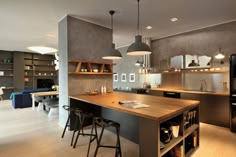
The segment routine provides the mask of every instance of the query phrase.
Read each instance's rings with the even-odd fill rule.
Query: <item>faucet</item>
[[[201,79],[200,82],[201,80],[200,91],[206,91],[207,89],[207,84],[205,79]],[[204,86],[205,84],[205,88],[204,90]]]

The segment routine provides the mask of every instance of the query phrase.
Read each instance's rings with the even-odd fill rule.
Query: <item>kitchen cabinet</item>
[[[183,99],[196,100],[200,101],[200,119],[199,117],[200,122],[202,122],[219,126],[225,127],[229,127],[229,117],[230,119],[229,111],[230,109],[228,103],[229,101],[228,92],[205,92],[201,91],[181,90],[175,89],[157,88],[153,88],[149,90],[150,95],[160,96],[164,96],[164,92],[179,93],[180,93],[180,98]],[[213,115],[217,115],[217,117],[215,116]]]

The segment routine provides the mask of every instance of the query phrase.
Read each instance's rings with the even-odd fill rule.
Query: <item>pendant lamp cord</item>
[[[138,11],[137,24],[138,36],[139,34],[139,1],[141,0],[137,0],[138,4]]]
[[[109,12],[111,16],[111,24],[112,38],[112,44],[113,42],[113,15],[115,12],[116,11],[112,10]]]

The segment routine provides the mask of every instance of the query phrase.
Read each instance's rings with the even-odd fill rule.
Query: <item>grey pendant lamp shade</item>
[[[110,60],[121,59],[122,57],[121,52],[120,54],[119,50],[115,49],[115,44],[113,42],[113,14],[116,12],[112,10],[110,11],[109,12],[111,16],[111,20],[112,32],[112,46],[110,52],[109,51],[108,55],[102,57],[102,59],[109,59]]]
[[[150,47],[146,44],[142,42],[142,37],[143,36],[139,35],[139,1],[141,0],[137,0],[138,4],[138,14],[137,25],[138,35],[135,36],[135,42],[128,47],[127,51],[127,55],[136,56],[151,54],[152,53]]]

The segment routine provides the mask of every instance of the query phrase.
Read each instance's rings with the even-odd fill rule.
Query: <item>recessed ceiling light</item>
[[[54,53],[58,51],[57,49],[49,47],[41,46],[31,46],[26,48],[28,49],[35,52],[42,54]]]
[[[178,21],[178,18],[171,18],[171,21],[174,22]]]
[[[147,26],[146,29],[152,29],[152,26]]]

